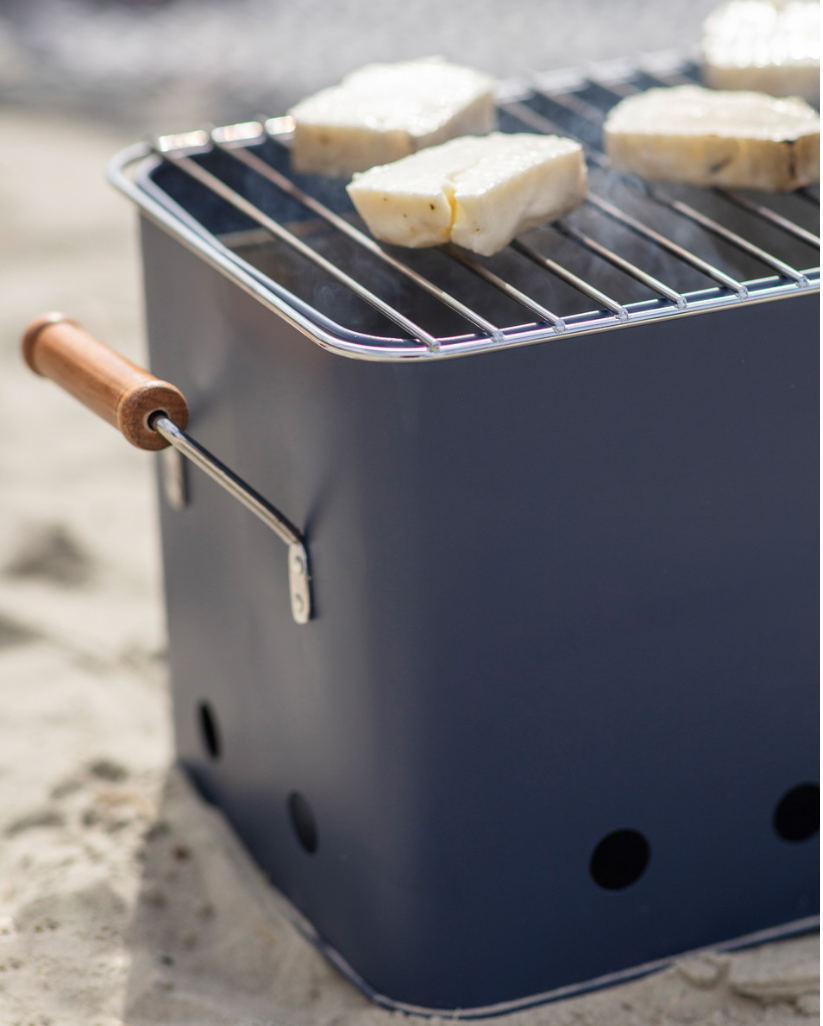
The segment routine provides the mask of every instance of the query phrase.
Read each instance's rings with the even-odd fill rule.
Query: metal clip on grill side
[[[188,407],[184,396],[175,386],[160,380],[109,348],[62,314],[48,314],[34,320],[26,329],[23,339],[23,356],[30,369],[39,375],[49,378],[119,430],[129,442],[142,449],[158,451],[169,445],[199,467],[267,525],[288,547],[288,568],[291,611],[297,624],[307,624],[312,615],[312,607],[308,553],[303,535],[284,515],[184,431],[188,420]],[[178,508],[185,503],[181,492]]]

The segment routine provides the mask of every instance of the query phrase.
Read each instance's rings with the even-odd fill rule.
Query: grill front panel
[[[265,872],[314,925],[320,942],[365,990],[385,1003],[448,1009],[524,1005],[701,946],[775,928],[815,914],[817,841],[786,841],[774,830],[773,813],[785,793],[816,778],[816,349],[814,296],[626,327],[457,361],[363,362],[327,352],[148,221],[143,236],[152,368],[181,387],[189,399],[192,433],[305,529],[312,560],[317,617],[304,627],[292,622],[280,542],[212,482],[193,471],[189,508],[162,513],[178,755],[206,794],[223,809]],[[592,877],[591,858],[602,839],[627,829],[645,837],[651,856],[639,880],[622,889],[606,889]],[[306,851],[294,826],[295,794],[308,805],[316,828],[317,851]],[[202,724],[204,707],[220,737],[216,759]]]

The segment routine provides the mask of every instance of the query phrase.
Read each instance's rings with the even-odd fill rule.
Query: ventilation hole
[[[307,853],[312,854],[316,852],[318,845],[318,834],[316,822],[312,808],[305,796],[299,792],[294,792],[289,796],[288,803],[289,816],[299,842]]]
[[[635,830],[624,829],[613,832],[600,841],[593,853],[590,862],[590,873],[595,882],[604,889],[617,890],[628,887],[639,879],[647,867],[650,857],[650,846],[645,837]]]
[[[202,743],[204,748],[210,757],[215,760],[219,759],[221,754],[221,741],[216,716],[208,702],[201,702],[198,706],[198,719]]]
[[[775,810],[773,820],[774,829],[783,840],[790,842],[801,842],[809,839],[818,833],[820,813],[819,802],[819,785],[811,783],[803,783],[789,790],[780,801]]]

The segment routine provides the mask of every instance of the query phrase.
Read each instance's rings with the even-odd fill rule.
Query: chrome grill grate
[[[526,234],[493,258],[481,259],[448,244],[433,251],[402,250],[379,243],[366,233],[339,181],[290,174],[288,155],[290,118],[278,118],[160,138],[121,153],[110,169],[113,182],[189,245],[323,345],[366,358],[389,359],[458,355],[777,298],[819,289],[819,268],[809,266],[821,241],[814,231],[820,201],[816,188],[778,196],[649,184],[611,172],[602,150],[601,127],[607,111],[622,98],[647,88],[697,81],[697,67],[683,59],[658,55],[632,65],[624,62],[536,77],[531,86],[513,83],[501,87],[499,110],[502,130],[549,132],[573,137],[583,144],[590,172],[590,196],[582,208],[552,225]],[[142,168],[135,182],[124,171],[139,161]]]

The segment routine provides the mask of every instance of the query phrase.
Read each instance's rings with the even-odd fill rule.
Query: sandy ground
[[[16,350],[22,325],[42,310],[63,308],[116,348],[139,360],[143,352],[132,210],[101,179],[107,157],[131,139],[82,121],[0,109],[0,481],[0,1022],[5,1026],[212,1026],[356,1026],[378,1026],[402,1020],[367,1004],[292,927],[276,894],[265,884],[220,817],[197,798],[172,766],[159,561],[150,460],[63,394],[23,369]],[[646,1024],[788,1024],[819,1017],[817,936],[772,944],[731,956],[705,955],[644,980],[503,1019],[507,1026],[642,1026]]]

